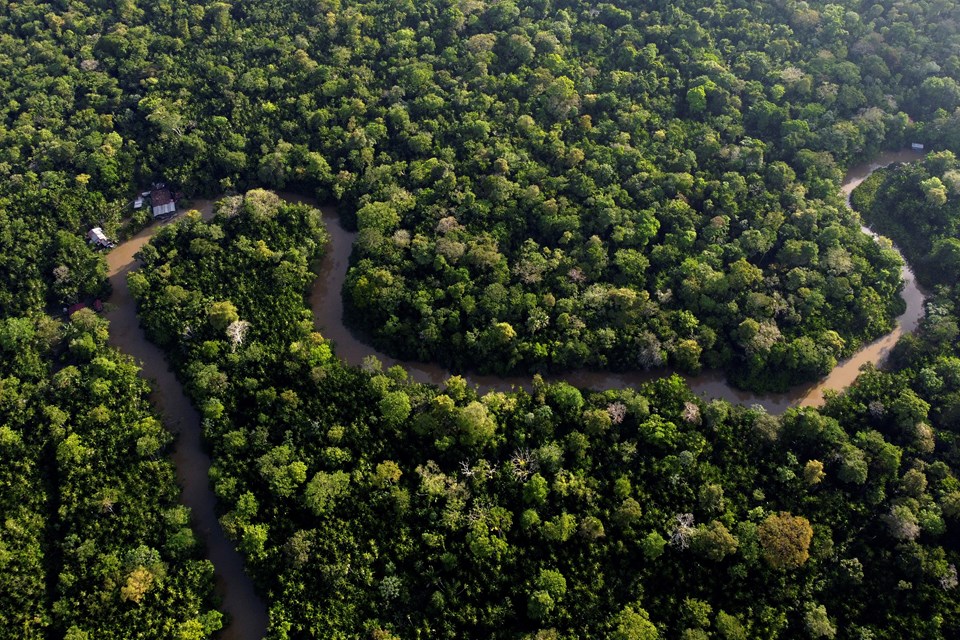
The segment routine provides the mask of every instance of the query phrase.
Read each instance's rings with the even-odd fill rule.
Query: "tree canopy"
[[[478,393],[457,376],[438,387],[413,383],[399,367],[384,371],[375,360],[355,369],[337,360],[307,323],[286,322],[265,333],[252,324],[249,341],[230,349],[228,336],[201,322],[207,301],[232,299],[240,318],[263,318],[267,310],[291,319],[303,311],[305,280],[279,280],[286,257],[263,263],[249,245],[278,256],[312,255],[311,212],[302,206],[275,203],[277,225],[250,225],[248,211],[204,224],[190,218],[155,236],[142,277],[141,311],[144,322],[163,342],[200,407],[216,399],[219,409],[204,422],[214,461],[212,476],[227,530],[244,552],[255,579],[271,597],[271,638],[365,633],[371,637],[660,637],[792,637],[855,632],[881,638],[914,637],[949,638],[960,628],[954,573],[957,559],[955,511],[955,431],[930,416],[931,405],[910,374],[866,371],[849,393],[830,398],[824,409],[791,409],[779,418],[756,408],[696,399],[677,376],[656,380],[639,389],[591,391],[535,378],[529,391]],[[161,301],[170,287],[181,287],[196,304],[174,309]],[[217,246],[201,264],[189,250],[198,237]],[[186,338],[184,325],[204,327]]]
[[[149,209],[131,210],[131,200],[151,183],[164,182],[179,196],[228,194],[210,225],[190,215],[158,232],[129,281],[148,334],[165,351],[201,414],[224,525],[270,604],[270,637],[461,638],[958,637],[960,358],[958,351],[960,147],[960,5],[940,0],[586,2],[582,0],[403,0],[121,1],[0,0],[0,505],[0,636],[62,638],[211,638],[224,623],[212,597],[213,574],[178,497],[167,432],[148,404],[149,389],[131,359],[106,346],[109,329],[92,311],[69,309],[109,296],[105,262],[83,238],[94,225],[118,241],[149,223]],[[696,397],[672,375],[633,390],[587,390],[535,378],[527,390],[481,394],[455,376],[439,388],[411,382],[400,368],[347,368],[313,326],[303,298],[327,237],[315,208],[287,203],[267,189],[290,190],[334,203],[357,236],[344,296],[351,325],[391,354],[498,372],[553,372],[569,368],[722,370],[739,386],[763,390],[819,377],[864,342],[889,330],[900,309],[900,259],[887,243],[867,237],[837,191],[846,167],[914,141],[936,151],[921,163],[876,174],[853,195],[862,218],[895,241],[932,294],[920,330],[899,341],[885,370],[870,368],[820,410],[793,408],[782,416]]]

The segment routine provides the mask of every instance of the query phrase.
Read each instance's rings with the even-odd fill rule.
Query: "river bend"
[[[190,508],[194,529],[205,546],[208,558],[214,565],[217,593],[222,599],[221,610],[228,614],[228,625],[220,635],[225,640],[260,640],[266,633],[268,621],[267,608],[256,592],[251,580],[245,571],[243,558],[226,536],[217,517],[215,496],[209,484],[210,459],[202,447],[200,415],[190,402],[166,360],[163,351],[149,341],[139,324],[136,305],[127,283],[127,276],[136,266],[135,254],[148,242],[160,225],[155,223],[107,254],[108,275],[113,291],[105,316],[110,321],[109,344],[132,356],[141,366],[141,375],[153,381],[151,400],[160,413],[167,428],[177,436],[173,456],[183,504]],[[212,216],[212,202],[196,201],[197,207],[206,219]]]
[[[171,432],[177,435],[173,458],[182,492],[181,501],[191,509],[194,526],[207,548],[207,557],[214,564],[218,593],[222,598],[222,608],[229,616],[229,624],[221,636],[226,640],[258,640],[265,635],[268,623],[267,609],[246,572],[243,559],[223,532],[216,514],[216,499],[209,483],[210,459],[202,447],[200,415],[189,401],[161,351],[147,339],[139,324],[135,304],[127,284],[127,276],[136,266],[134,256],[160,226],[154,224],[114,249],[106,256],[113,293],[105,317],[111,322],[109,343],[139,361],[142,375],[154,382],[151,398]],[[358,365],[368,356],[375,356],[387,366],[401,365],[419,382],[442,384],[452,373],[437,364],[397,360],[381,353],[355,336],[343,322],[342,292],[355,234],[344,230],[333,208],[322,208],[331,240],[309,298],[317,329],[335,344],[337,354],[349,364]],[[721,398],[737,403],[762,405],[769,411],[778,413],[793,405],[822,405],[824,389],[840,390],[852,383],[864,363],[879,364],[903,333],[913,331],[923,316],[924,296],[908,266],[903,267],[905,309],[892,332],[867,345],[817,383],[799,386],[783,394],[756,394],[735,389],[726,382],[721,371],[685,377],[692,390],[706,399]],[[564,380],[580,388],[604,389],[633,387],[665,374],[661,371],[616,373],[580,370],[547,377],[552,380]],[[910,151],[884,153],[874,161],[852,168],[842,184],[849,205],[849,193],[876,169],[893,163],[917,161],[919,155]],[[464,377],[481,391],[529,387],[530,376],[496,377],[468,373]],[[206,220],[212,216],[212,201],[195,202]],[[310,202],[307,198],[290,195],[285,199]]]
[[[737,389],[728,384],[722,371],[710,371],[694,376],[684,376],[691,389],[705,399],[725,399],[733,403],[762,406],[772,413],[781,413],[791,406],[822,406],[824,390],[842,390],[853,382],[864,364],[882,362],[903,333],[914,331],[924,313],[924,295],[918,286],[912,270],[905,264],[901,272],[905,285],[902,293],[907,309],[898,318],[893,331],[864,346],[849,358],[841,362],[824,378],[816,382],[797,386],[784,393],[759,394]],[[322,208],[332,240],[311,293],[310,300],[316,326],[324,337],[333,341],[337,355],[350,364],[359,365],[367,356],[376,356],[387,367],[399,364],[418,382],[441,384],[451,375],[450,371],[435,363],[398,360],[378,351],[355,335],[343,322],[343,306],[341,296],[355,233],[344,230],[334,209]],[[549,380],[563,380],[579,388],[602,389],[634,387],[666,374],[663,370],[623,372],[575,370],[544,377]],[[877,169],[896,163],[917,161],[921,156],[910,150],[883,153],[873,161],[854,166],[844,179],[842,189],[848,204],[851,191]],[[529,387],[530,375],[499,376],[464,373],[464,377],[482,392]],[[865,232],[876,237],[872,231],[863,226]]]

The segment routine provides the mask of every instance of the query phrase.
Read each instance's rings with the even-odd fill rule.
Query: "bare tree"
[[[456,219],[454,216],[448,216],[439,220],[436,226],[436,232],[440,234],[445,234],[457,231],[463,230],[463,228]]]
[[[697,425],[701,424],[701,416],[699,406],[692,402],[688,401],[684,403],[683,418],[687,423]]]
[[[71,277],[71,273],[70,268],[64,265],[60,265],[54,268],[53,273],[56,283],[61,283],[69,281]]]
[[[244,340],[251,326],[250,322],[243,320],[237,320],[230,323],[226,329],[226,334],[230,341],[232,346],[232,350],[235,351],[237,347],[242,346]]]
[[[920,535],[920,527],[916,515],[905,505],[894,505],[888,515],[882,517],[888,527],[890,534],[895,538],[902,540],[914,540]]]
[[[517,449],[514,453],[511,459],[511,466],[514,477],[518,480],[526,480],[530,475],[536,471],[538,467],[538,463],[535,457],[531,454],[530,449]]]
[[[685,513],[676,515],[677,526],[672,533],[670,539],[670,544],[681,549],[686,549],[689,547],[690,539],[694,531],[694,517],[692,513]]]
[[[607,412],[610,417],[613,424],[621,424],[626,416],[627,408],[623,402],[618,401],[610,404],[606,408]]]
[[[958,574],[956,566],[954,564],[950,564],[945,575],[941,577],[940,582],[941,587],[945,590],[955,589],[958,585]]]

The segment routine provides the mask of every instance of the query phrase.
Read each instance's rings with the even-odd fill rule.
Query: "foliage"
[[[212,608],[213,570],[202,555],[189,524],[189,511],[180,505],[172,463],[166,458],[171,438],[147,405],[148,388],[131,359],[106,346],[107,324],[88,310],[76,312],[65,325],[44,316],[0,319],[0,454],[3,460],[0,499],[6,519],[0,535],[0,565],[4,587],[0,592],[0,618],[9,637],[73,637],[128,638],[131,629],[138,629],[142,638],[173,638],[182,625],[197,624],[201,632],[195,637],[208,637],[221,627],[220,614]]]
[[[749,3],[737,0],[634,3],[318,0],[115,2],[0,1],[0,494],[5,518],[0,535],[0,623],[13,636],[204,638],[221,626],[210,604],[211,567],[199,555],[166,458],[169,438],[146,407],[147,390],[130,361],[104,346],[107,328],[83,311],[61,326],[42,313],[106,295],[105,264],[81,238],[95,224],[116,237],[130,196],[157,179],[190,193],[288,187],[334,199],[358,234],[345,294],[352,322],[394,353],[492,369],[722,367],[743,387],[777,388],[822,374],[863,341],[888,329],[898,309],[899,259],[862,234],[835,192],[845,165],[912,140],[960,150],[959,5],[929,0]],[[131,280],[151,336],[166,350],[204,415],[225,522],[272,601],[273,637],[599,636],[604,637],[953,637],[958,635],[957,579],[959,407],[957,161],[943,153],[871,181],[854,198],[866,217],[895,239],[935,294],[920,332],[899,342],[889,372],[869,371],[821,411],[793,410],[783,418],[692,398],[675,377],[635,391],[592,393],[537,382],[530,391],[479,396],[457,380],[438,390],[343,366],[311,326],[301,296],[325,238],[316,213],[259,190],[227,201],[213,226],[192,218],[161,233]],[[788,575],[762,563],[764,522],[782,512],[810,523],[809,558]]]
[[[959,485],[947,450],[917,447],[911,435],[857,413],[863,394],[881,374],[869,371],[847,396],[834,397],[824,410],[790,409],[782,418],[721,401],[703,404],[676,377],[657,380],[638,390],[590,392],[536,378],[528,390],[480,395],[455,376],[436,389],[373,366],[351,369],[335,358],[311,359],[308,344],[320,345],[307,323],[289,322],[232,350],[222,332],[186,338],[179,328],[204,314],[205,301],[232,299],[240,317],[261,317],[267,309],[293,319],[303,310],[303,282],[277,279],[284,260],[263,263],[238,247],[248,243],[276,254],[307,253],[293,243],[312,241],[303,226],[309,215],[280,215],[289,226],[283,234],[268,226],[245,226],[243,215],[205,225],[190,219],[155,238],[142,278],[142,320],[159,335],[175,337],[166,346],[199,405],[215,397],[224,410],[204,423],[215,461],[212,476],[227,529],[247,555],[248,567],[271,602],[271,637],[350,636],[358,629],[401,637],[674,637],[794,637],[856,629],[878,638],[951,637],[960,629],[956,591],[949,577],[959,558],[951,521],[941,518],[937,495]],[[923,419],[930,406],[893,388],[877,393],[904,422]],[[230,263],[199,262],[187,249],[198,238],[209,238],[217,227],[216,256],[231,256]],[[906,511],[918,532],[908,540],[890,534],[887,518]],[[197,301],[193,306],[174,307],[156,303],[170,288],[180,288]],[[305,471],[284,484],[274,474],[293,465]],[[270,285],[272,296],[250,295]],[[277,202],[277,211],[303,211]]]
[[[803,565],[809,557],[809,548],[813,535],[813,530],[808,520],[801,516],[794,516],[788,513],[770,514],[760,525],[757,531],[764,558],[771,567],[783,569],[797,568]]]
[[[12,287],[0,301],[30,308],[97,295],[84,270],[55,260],[55,231],[82,232],[97,222],[113,234],[134,187],[162,178],[189,193],[265,187],[301,189],[341,203],[346,222],[362,227],[346,294],[352,322],[392,353],[493,370],[675,367],[683,371],[723,367],[739,385],[764,390],[818,377],[865,341],[886,331],[899,308],[897,259],[863,235],[836,195],[837,182],[847,164],[915,138],[935,145],[960,140],[956,7],[916,0],[842,7],[822,0],[761,4],[730,0],[594,6],[585,2],[403,2],[271,0],[244,7],[201,0],[107,6],[100,3],[4,2],[0,25],[0,85],[7,99],[0,107],[0,240]],[[70,272],[55,291],[50,275]]]
[[[852,203],[878,231],[894,238],[915,271],[921,283],[930,288],[940,285],[954,285],[960,278],[960,241],[956,240],[960,232],[960,163],[951,150],[929,154],[922,162],[901,165],[876,172],[853,193]]]

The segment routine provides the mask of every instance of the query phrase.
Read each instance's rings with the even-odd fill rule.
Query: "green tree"
[[[311,512],[318,516],[325,514],[335,505],[339,498],[345,494],[350,483],[350,475],[342,471],[329,473],[320,471],[316,473],[307,485],[304,496],[307,506]]]
[[[485,406],[479,402],[473,401],[457,412],[457,425],[460,442],[468,447],[481,446],[490,442],[496,432],[497,427],[496,423]]]
[[[632,606],[627,606],[614,617],[612,624],[611,637],[617,640],[655,640],[660,637],[657,629],[649,619],[649,615],[643,608]]]
[[[735,553],[738,547],[738,541],[721,522],[714,520],[706,525],[698,525],[693,532],[690,543],[693,551],[707,559],[717,562],[721,561],[727,556]]]
[[[383,398],[379,401],[379,407],[381,412],[388,424],[398,426],[404,422],[409,416],[412,409],[409,397],[404,391],[393,391],[385,394]]]
[[[208,309],[207,313],[209,321],[212,327],[219,332],[225,331],[228,325],[239,320],[238,311],[232,302],[228,301],[218,301],[211,304]]]

